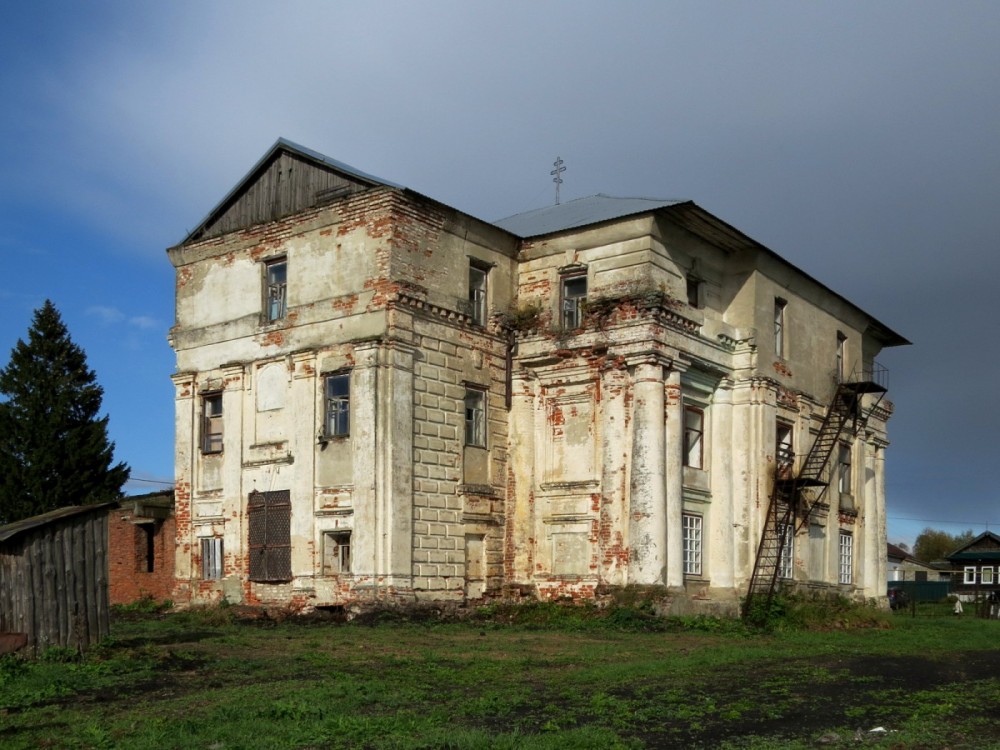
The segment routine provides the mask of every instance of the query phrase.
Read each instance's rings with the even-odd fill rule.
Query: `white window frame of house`
[[[470,387],[466,389],[464,401],[465,417],[465,446],[486,448],[486,390]]]
[[[560,280],[560,321],[563,329],[576,329],[582,326],[583,319],[583,304],[587,301],[588,281],[586,273],[576,273],[563,275]]]
[[[288,265],[286,256],[269,260],[264,262],[264,317],[267,323],[273,323],[284,319],[287,314],[287,273]]]
[[[219,537],[205,537],[200,540],[202,580],[217,580],[223,578],[224,574],[223,538]]]
[[[794,524],[782,524],[779,528],[779,533],[784,532],[783,543],[779,555],[779,577],[783,579],[791,579],[793,575],[794,549]]]
[[[845,370],[846,366],[846,353],[847,337],[843,332],[837,331],[836,359],[836,377],[838,383],[843,382],[847,379],[847,374]]]
[[[851,584],[853,581],[853,534],[847,531],[841,530],[839,534],[839,576],[838,580],[840,584]]]
[[[787,301],[777,296],[774,301],[774,321],[775,353],[778,358],[783,359],[786,357],[787,345],[787,336],[786,315]]]
[[[324,379],[324,437],[342,437],[350,434],[350,372],[339,372],[326,375]]]
[[[974,585],[976,582],[976,566],[964,566],[964,572],[963,583],[967,585]]]
[[[202,394],[201,447],[202,453],[207,454],[222,453],[224,441],[223,404],[223,396],[222,392]]]
[[[704,468],[704,431],[705,417],[703,408],[687,405],[684,408],[684,444],[683,465],[699,470]]]
[[[474,260],[470,260],[468,292],[471,316],[474,324],[482,326],[486,326],[487,308],[488,280],[489,268]]]
[[[695,576],[702,576],[703,530],[703,516],[684,513],[682,517],[683,563],[683,569],[684,575]]]
[[[351,573],[351,530],[342,530],[323,531],[323,576],[329,576],[343,575]]]
[[[980,570],[980,582],[984,585],[993,585],[994,581],[994,571],[992,566],[983,566]]]
[[[852,495],[852,453],[851,448],[848,444],[840,443],[838,447],[838,489],[841,495]]]

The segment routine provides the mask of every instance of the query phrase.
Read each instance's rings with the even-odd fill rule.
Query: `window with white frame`
[[[786,334],[786,308],[787,304],[786,300],[779,298],[775,298],[774,305],[774,327],[775,353],[777,357],[782,358],[786,357],[786,349],[787,345]]]
[[[783,579],[791,579],[793,575],[794,545],[794,524],[781,524],[779,527],[779,533],[783,535],[779,559],[779,576]]]
[[[851,446],[844,444],[840,444],[838,450],[838,488],[840,493],[848,495],[852,494],[852,477],[851,454]]]
[[[323,533],[323,574],[328,576],[351,573],[351,531],[328,531]]]
[[[328,437],[346,436],[350,434],[350,373],[337,373],[325,376],[325,412],[324,435]]]
[[[684,447],[683,464],[692,468],[702,469],[704,458],[704,413],[702,409],[692,406],[686,406],[684,412]]]
[[[284,319],[287,312],[287,261],[284,257],[269,261],[264,264],[265,285],[265,318],[268,323]]]
[[[702,516],[690,514],[682,514],[683,563],[685,575],[700,576],[702,572]]]
[[[202,579],[207,580],[216,580],[223,578],[223,541],[221,537],[201,538],[201,561]]]
[[[587,276],[582,274],[563,277],[561,281],[561,323],[563,328],[574,329],[581,327],[583,320],[583,304],[586,300],[587,292]]]
[[[472,323],[482,326],[486,324],[487,306],[487,291],[488,269],[474,261],[470,261],[469,272],[469,286],[468,293]]]
[[[980,580],[983,585],[992,585],[994,582],[994,569],[990,566],[981,567],[980,574]]]
[[[223,451],[223,397],[221,393],[214,393],[203,396],[202,401],[202,452],[207,453],[218,453]]]
[[[486,415],[485,411],[486,401],[486,391],[474,388],[467,388],[464,402],[465,410],[465,444],[469,446],[486,447]]]
[[[844,531],[840,531],[839,538],[839,584],[851,584],[853,579],[853,536],[851,532]]]
[[[963,584],[976,584],[976,568],[973,566],[964,566],[964,573]]]

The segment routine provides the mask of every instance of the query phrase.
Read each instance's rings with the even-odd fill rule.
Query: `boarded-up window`
[[[289,489],[280,491],[256,492],[250,493],[248,507],[249,535],[249,576],[251,581],[266,582],[287,581],[291,579],[290,542],[290,526],[291,506]]]
[[[221,579],[223,576],[223,539],[216,537],[201,539],[202,571],[202,579],[209,580]]]

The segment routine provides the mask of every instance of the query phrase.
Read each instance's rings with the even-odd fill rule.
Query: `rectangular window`
[[[477,325],[485,326],[487,313],[487,288],[488,270],[472,261],[469,267],[469,287],[468,291],[472,322]]]
[[[688,276],[686,280],[686,291],[687,301],[690,306],[697,308],[701,307],[701,281],[695,277]]]
[[[981,583],[984,585],[992,585],[994,581],[993,569],[990,565],[985,567],[982,567],[980,572],[981,578]]]
[[[702,572],[702,517],[685,513],[682,517],[683,549],[684,575],[700,576]]]
[[[207,580],[217,580],[223,578],[223,541],[220,537],[201,538],[201,559],[202,579]]]
[[[329,576],[351,573],[351,531],[328,531],[323,534],[323,574]]]
[[[465,409],[465,444],[471,446],[486,447],[486,418],[485,409],[486,395],[484,391],[476,389],[467,389],[464,401]]]
[[[963,583],[971,585],[976,583],[976,568],[973,566],[966,566],[964,569],[964,576]]]
[[[849,445],[841,444],[838,449],[838,487],[840,494],[849,495],[853,494],[852,489],[851,449]]]
[[[264,582],[278,582],[291,580],[290,550],[291,552],[290,531],[291,503],[289,490],[263,492],[255,491],[250,494],[248,504],[249,548],[249,577],[251,581]]]
[[[775,298],[774,307],[774,323],[775,353],[777,357],[784,358],[786,354],[786,328],[785,311],[787,302],[780,298]]]
[[[837,336],[836,363],[836,377],[838,382],[843,382],[847,379],[847,374],[845,370],[846,366],[846,346],[847,338],[843,333],[838,331]]]
[[[703,469],[704,412],[700,409],[695,407],[687,406],[684,411],[684,452],[683,465],[698,469]]]
[[[583,304],[586,300],[587,292],[587,277],[583,275],[563,277],[561,284],[561,319],[562,327],[568,329],[576,329],[582,325]]]
[[[851,584],[853,579],[853,535],[849,532],[841,531],[839,537],[839,584]]]
[[[268,323],[284,319],[287,311],[287,262],[284,258],[265,263],[265,316]]]
[[[776,422],[776,449],[775,457],[778,476],[782,478],[787,478],[791,473],[793,467],[794,459],[793,441],[794,433],[793,426],[782,422]]]
[[[324,435],[329,437],[350,435],[350,376],[348,372],[325,376],[325,414]]]
[[[783,535],[779,560],[779,574],[782,579],[791,579],[793,575],[794,545],[794,524],[782,524],[779,528],[779,533]]]
[[[207,453],[217,453],[223,451],[223,398],[221,392],[204,396],[202,400],[203,415],[202,426],[202,452]]]
[[[135,527],[136,561],[136,571],[148,573],[154,572],[155,566],[155,532],[156,528],[153,523],[138,523]]]

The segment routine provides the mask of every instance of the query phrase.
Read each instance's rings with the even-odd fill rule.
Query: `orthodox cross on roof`
[[[552,165],[556,168],[549,173],[553,176],[553,181],[556,185],[555,192],[555,201],[556,205],[560,205],[560,185],[564,182],[560,174],[566,171],[563,160],[559,156]]]

